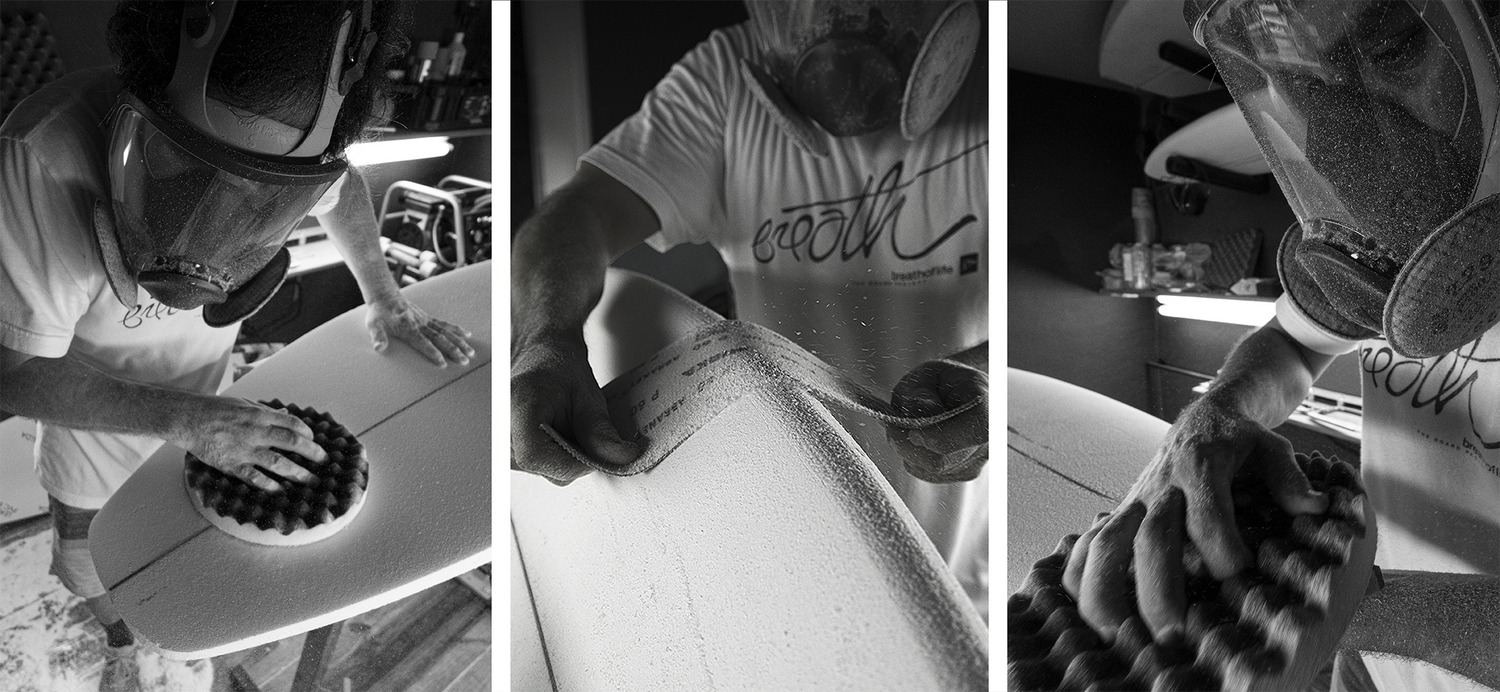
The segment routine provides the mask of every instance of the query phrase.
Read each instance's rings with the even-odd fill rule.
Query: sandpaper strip
[[[768,328],[748,322],[727,320],[710,324],[664,348],[647,361],[616,378],[603,388],[611,419],[625,439],[645,443],[638,460],[624,466],[597,462],[544,423],[546,432],[580,462],[609,475],[630,476],[650,470],[698,430],[747,393],[763,389],[782,388],[808,391],[822,400],[910,430],[929,427],[963,413],[983,402],[976,398],[936,415],[921,417],[906,416],[869,387]]]

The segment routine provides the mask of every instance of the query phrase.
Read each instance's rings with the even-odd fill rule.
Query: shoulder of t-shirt
[[[684,55],[674,66],[668,80],[685,70],[692,79],[714,86],[725,92],[732,91],[727,88],[739,79],[741,62],[746,59],[755,60],[759,53],[748,22],[712,30],[709,36]]]
[[[45,175],[59,195],[81,207],[91,207],[95,199],[107,201],[109,197],[106,165],[108,134],[105,122],[119,95],[120,85],[110,67],[77,70],[48,85],[19,104],[0,128],[0,142],[4,143],[7,156],[23,156],[30,159],[27,165]],[[5,181],[8,189],[15,183],[25,183],[30,181]],[[9,203],[20,202],[17,197],[8,195]]]
[[[691,57],[698,54],[734,63],[743,58],[752,58],[758,55],[755,38],[751,30],[750,23],[746,22],[718,28],[713,30],[708,37],[684,57]]]
[[[104,141],[104,122],[113,108],[121,90],[120,83],[111,66],[78,69],[47,85],[18,104],[0,127],[0,137],[18,139],[32,143],[46,142],[61,137],[73,140],[79,135],[92,135],[98,141]]]
[[[78,70],[59,79],[19,104],[0,129],[0,155],[8,159],[5,169],[13,173],[0,182],[7,205],[48,204],[52,207],[43,213],[53,221],[68,228],[45,228],[46,243],[52,250],[52,261],[59,262],[81,289],[89,290],[101,269],[92,235],[93,206],[96,201],[108,203],[107,174],[104,169],[106,135],[102,124],[119,93],[119,82],[109,67]],[[40,195],[33,185],[46,185],[47,195]]]

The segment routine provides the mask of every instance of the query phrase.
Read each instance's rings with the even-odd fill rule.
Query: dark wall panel
[[[745,21],[749,16],[741,2],[682,2],[657,0],[628,2],[589,1],[583,2],[587,52],[592,139],[597,141],[638,109],[643,98],[681,57],[708,37],[712,30]]]
[[[1007,311],[1009,365],[1061,379],[1148,411],[1145,362],[1154,356],[1153,302],[1145,300],[1100,296],[1098,271],[1107,267],[1110,246],[1131,240],[1130,189],[1143,182],[1140,159],[1134,151],[1139,103],[1131,94],[1011,70],[1009,74],[1009,150]]]

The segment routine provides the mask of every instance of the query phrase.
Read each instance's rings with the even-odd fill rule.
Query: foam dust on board
[[[664,348],[647,361],[620,376],[602,388],[612,419],[626,439],[646,442],[638,461],[622,466],[597,463],[544,423],[546,432],[583,464],[610,475],[627,476],[649,471],[699,429],[748,392],[768,387],[807,390],[822,400],[910,429],[929,427],[963,413],[982,402],[976,398],[935,416],[907,417],[864,385],[772,330],[752,323],[729,320],[712,323]]]

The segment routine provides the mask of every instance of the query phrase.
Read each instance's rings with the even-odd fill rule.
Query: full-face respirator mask
[[[1493,31],[1494,3],[1397,0],[1188,0],[1183,11],[1199,43],[1206,47],[1250,126],[1298,220],[1281,244],[1277,264],[1285,288],[1314,321],[1349,339],[1383,335],[1398,354],[1416,359],[1441,355],[1476,339],[1500,321],[1500,164],[1497,160],[1497,116],[1500,112],[1500,74]]]
[[[114,294],[127,307],[135,307],[140,287],[165,306],[186,310],[202,306],[205,323],[216,327],[230,325],[257,311],[280,287],[290,263],[284,243],[295,226],[347,169],[347,161],[328,155],[333,127],[346,94],[361,76],[379,35],[370,30],[370,1],[358,12],[346,12],[337,29],[334,49],[323,74],[321,101],[311,127],[306,131],[230,105],[207,95],[208,71],[234,16],[235,0],[185,3],[174,75],[160,100],[148,102],[125,90],[111,114],[108,166],[112,203],[95,203],[94,231]]]
[[[791,1],[747,0],[746,5],[761,54],[761,61],[744,61],[741,66],[758,100],[771,111],[780,126],[804,148],[823,157],[829,152],[817,128],[835,137],[861,136],[897,124],[903,137],[913,141],[935,125],[964,82],[979,43],[981,30],[978,11],[971,0],[940,2],[901,2],[885,0],[801,0]]]

